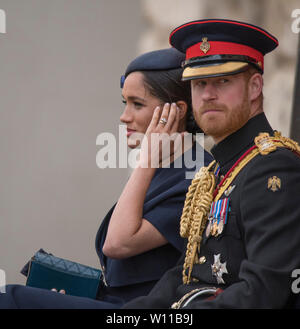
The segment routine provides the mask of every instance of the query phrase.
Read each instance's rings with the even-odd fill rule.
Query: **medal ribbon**
[[[217,209],[215,218],[217,222],[218,225],[221,218],[221,212],[222,200],[218,200],[217,203]]]
[[[226,199],[222,199],[223,206],[222,209],[222,219],[224,224],[228,223],[227,222],[228,211],[229,205],[229,198],[224,198]]]

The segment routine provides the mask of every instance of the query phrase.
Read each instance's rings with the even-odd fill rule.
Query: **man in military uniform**
[[[182,237],[186,238],[186,250],[178,266],[167,272],[147,296],[138,298],[125,305],[126,308],[281,308],[292,306],[297,295],[292,292],[292,271],[300,267],[300,149],[297,143],[282,136],[271,128],[263,112],[263,83],[264,55],[277,47],[278,41],[274,36],[259,27],[246,23],[228,20],[210,19],[186,23],[173,30],[170,36],[170,45],[187,54],[182,79],[191,81],[194,118],[205,133],[212,136],[216,145],[211,149],[215,160],[196,175],[189,189],[182,214],[180,232]]]

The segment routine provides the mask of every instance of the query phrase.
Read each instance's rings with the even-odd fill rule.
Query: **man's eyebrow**
[[[146,100],[142,98],[135,96],[128,96],[127,99],[133,101],[137,101],[146,102]],[[122,98],[125,99],[125,98],[122,94]]]

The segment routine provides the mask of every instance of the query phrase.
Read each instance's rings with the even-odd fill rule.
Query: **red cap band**
[[[230,42],[216,41],[211,41],[207,40],[210,46],[209,50],[206,53],[199,48],[203,42],[200,42],[192,46],[186,50],[186,60],[190,59],[194,57],[198,57],[214,55],[221,55],[225,54],[232,55],[241,55],[248,56],[254,59],[258,65],[260,61],[260,66],[263,70],[264,59],[263,54],[255,49],[245,45]]]

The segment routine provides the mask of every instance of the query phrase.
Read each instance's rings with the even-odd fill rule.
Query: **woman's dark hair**
[[[159,99],[164,103],[170,103],[174,102],[183,101],[187,104],[186,125],[186,130],[190,133],[194,134],[202,132],[202,131],[197,125],[193,116],[191,100],[191,94],[190,85],[188,81],[181,81],[182,71],[182,67],[177,69],[168,70],[162,71],[141,71],[144,77],[145,87],[149,90],[150,94]]]

